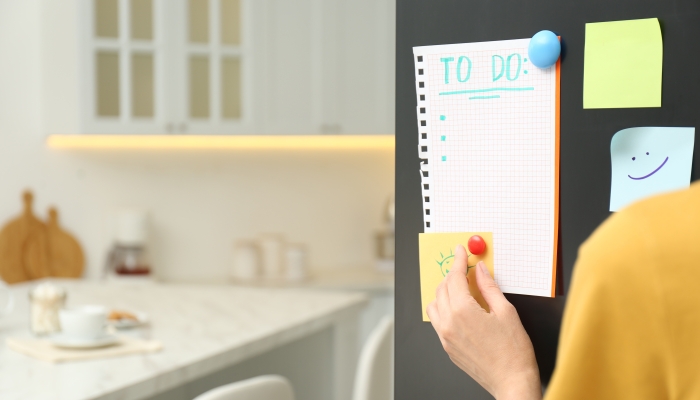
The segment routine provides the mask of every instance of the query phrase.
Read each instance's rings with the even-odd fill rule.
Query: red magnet
[[[477,235],[473,235],[468,241],[468,248],[471,253],[475,255],[479,255],[483,253],[486,248],[486,244],[484,240],[481,236]]]

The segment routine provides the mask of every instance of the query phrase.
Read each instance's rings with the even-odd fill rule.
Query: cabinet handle
[[[180,125],[180,131],[183,132],[187,131],[187,127],[188,129],[187,123],[183,122]]]
[[[166,132],[168,133],[172,133],[174,131],[174,127],[175,128],[173,123],[167,123],[166,126]]]

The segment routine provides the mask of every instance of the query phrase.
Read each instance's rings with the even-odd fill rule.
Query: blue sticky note
[[[638,200],[657,194],[689,187],[692,164],[695,128],[657,127],[638,127],[621,130],[614,135],[611,141],[611,159],[612,169],[610,211],[617,211]]]

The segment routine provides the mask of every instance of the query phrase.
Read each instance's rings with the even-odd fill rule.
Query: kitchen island
[[[141,311],[149,314],[150,324],[136,333],[162,342],[163,350],[157,353],[127,356],[102,360],[49,364],[12,351],[3,345],[0,350],[0,399],[123,399],[176,398],[196,395],[214,382],[209,376],[218,376],[218,381],[225,380],[228,370],[233,380],[249,371],[274,372],[281,358],[305,387],[294,388],[300,394],[319,399],[330,396],[337,400],[348,400],[351,396],[357,352],[358,316],[367,302],[366,296],[358,293],[320,291],[309,289],[254,288],[228,285],[148,284],[127,284],[64,280],[52,280],[68,290],[68,305],[99,304],[112,308]],[[28,292],[37,282],[11,286],[18,304],[10,315],[0,318],[0,338],[29,336]],[[315,376],[304,376],[305,371]],[[197,388],[186,389],[191,384]]]

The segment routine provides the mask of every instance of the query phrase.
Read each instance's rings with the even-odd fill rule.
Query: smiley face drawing
[[[695,128],[651,127],[638,127],[621,130],[614,135],[611,141],[611,159],[612,167],[610,211],[617,211],[634,202],[653,195],[689,187],[694,141]]]

